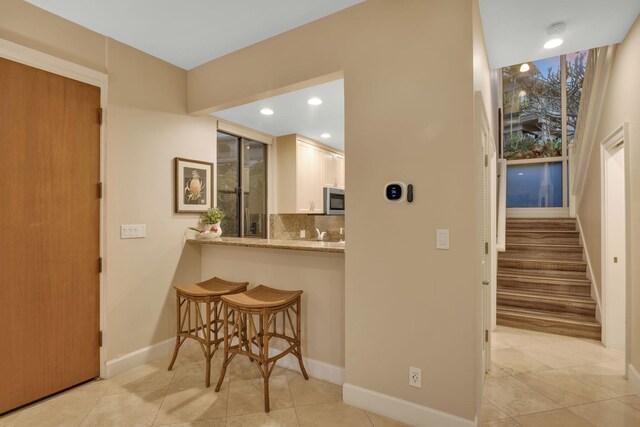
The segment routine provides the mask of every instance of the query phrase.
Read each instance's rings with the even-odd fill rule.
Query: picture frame
[[[174,160],[175,164],[175,179],[174,183],[175,213],[200,213],[205,211],[213,206],[213,177],[214,167],[213,163],[176,157]]]

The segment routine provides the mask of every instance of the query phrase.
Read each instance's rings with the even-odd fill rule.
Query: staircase
[[[498,260],[497,291],[497,324],[499,325],[597,340],[601,340],[601,325],[595,318],[596,304],[591,297],[591,284],[586,274],[587,265],[582,258],[583,249],[580,243],[575,219],[563,218],[508,218],[506,228],[506,252],[500,253]]]

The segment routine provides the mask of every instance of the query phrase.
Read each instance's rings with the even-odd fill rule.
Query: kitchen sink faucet
[[[320,241],[324,241],[324,237],[325,238],[327,233],[326,231],[322,232],[317,228],[316,227],[317,236],[317,240]]]

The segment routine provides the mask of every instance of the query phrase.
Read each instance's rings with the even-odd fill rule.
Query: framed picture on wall
[[[175,213],[197,213],[205,211],[213,206],[212,200],[213,192],[213,164],[206,162],[181,158],[175,158]]]

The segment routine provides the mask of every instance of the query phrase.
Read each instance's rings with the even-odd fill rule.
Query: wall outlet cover
[[[421,369],[419,368],[413,367],[409,367],[409,385],[417,388],[421,388],[422,384],[421,379]]]

